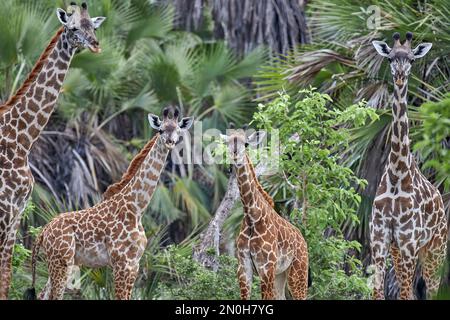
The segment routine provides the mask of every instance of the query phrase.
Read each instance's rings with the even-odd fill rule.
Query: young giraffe
[[[35,271],[37,255],[40,247],[44,249],[48,266],[49,278],[44,289],[39,295],[39,299],[62,299],[72,267],[82,265],[94,268],[106,266],[112,267],[114,276],[115,295],[116,299],[130,299],[134,283],[138,273],[139,263],[148,242],[141,221],[143,212],[150,202],[169,153],[178,141],[182,131],[188,130],[193,122],[193,118],[184,118],[178,123],[179,110],[175,110],[173,118],[169,118],[169,110],[165,108],[163,122],[155,115],[149,115],[150,125],[159,132],[142,150],[133,160],[121,181],[109,187],[104,196],[104,200],[95,206],[84,210],[62,214],[56,217],[46,225],[37,239],[33,249],[32,262],[32,289],[25,295],[34,299]]]
[[[95,30],[104,21],[105,17],[90,18],[85,3],[81,8],[73,4],[69,8],[67,13],[61,9],[57,9],[57,15],[63,26],[52,39],[21,87],[5,104],[0,106],[0,299],[7,299],[11,278],[11,265],[12,253],[17,231],[26,202],[31,193],[34,182],[28,163],[28,155],[33,145],[47,123],[54,109],[64,79],[75,51],[80,48],[88,48],[94,52],[100,52],[99,44],[95,36]]]
[[[222,135],[221,138],[228,144],[228,152],[234,164],[236,174],[242,202],[244,209],[244,218],[241,225],[240,233],[237,239],[238,261],[238,274],[241,299],[249,299],[251,292],[252,275],[255,268],[261,280],[261,287],[262,299],[285,299],[286,282],[294,299],[306,299],[308,284],[308,254],[307,245],[300,231],[275,211],[273,201],[259,183],[256,177],[253,166],[246,152],[245,148],[248,144],[257,146],[264,137],[265,133],[261,131],[256,132],[247,138],[243,130],[235,130],[230,136]]]
[[[411,47],[412,33],[408,32],[406,36],[406,42],[401,46],[399,33],[394,34],[394,45],[392,49],[384,42],[374,40],[373,45],[379,54],[389,59],[394,82],[393,121],[392,125],[391,146],[388,163],[378,188],[374,202],[370,230],[372,258],[376,266],[374,295],[374,299],[384,299],[384,281],[387,255],[390,247],[397,279],[400,284],[400,299],[413,299],[413,280],[417,263],[421,262],[423,275],[426,285],[428,298],[432,297],[436,292],[439,286],[440,280],[438,272],[445,258],[447,241],[447,223],[442,198],[439,192],[424,176],[420,171],[410,150],[409,129],[407,113],[407,83],[412,63],[415,59],[423,57],[431,48],[432,43],[425,43],[418,45],[413,51]]]

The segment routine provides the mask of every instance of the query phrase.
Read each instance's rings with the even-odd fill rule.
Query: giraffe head
[[[387,58],[390,63],[391,71],[395,84],[402,86],[406,82],[411,70],[411,65],[414,60],[425,56],[432,47],[432,43],[421,43],[414,49],[411,48],[411,44],[413,35],[411,32],[407,32],[405,41],[402,45],[400,42],[400,34],[397,32],[393,34],[394,45],[393,45],[392,50],[384,41],[373,41],[372,44],[380,55]]]
[[[244,164],[246,149],[247,145],[257,146],[264,139],[265,135],[265,131],[257,131],[252,134],[247,136],[243,128],[236,130],[232,130],[231,135],[220,135],[221,139],[227,144],[228,152],[231,159],[235,165],[239,166]]]
[[[148,119],[152,128],[158,131],[164,144],[165,144],[167,148],[172,149],[176,144],[179,140],[182,133],[182,131],[187,131],[192,125],[193,121],[193,117],[185,117],[179,120],[180,112],[178,108],[173,109],[173,108],[168,107],[163,110],[163,117],[162,122],[159,117],[153,114],[148,114]],[[172,113],[172,116],[169,114]]]
[[[99,17],[91,18],[88,12],[87,5],[84,1],[80,7],[75,4],[73,1],[69,7],[68,6],[67,12],[60,8],[57,9],[57,16],[60,21],[65,27],[67,31],[68,43],[75,48],[86,48],[95,53],[100,53],[101,49],[95,34],[95,30],[101,25],[106,18],[104,17]]]

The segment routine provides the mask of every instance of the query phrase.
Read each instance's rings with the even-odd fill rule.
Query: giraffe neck
[[[56,102],[71,61],[76,49],[70,45],[67,39],[67,31],[63,26],[52,39],[49,44],[24,83],[14,96],[9,99],[4,106],[0,107],[0,122],[4,128],[7,136],[17,144],[17,154],[25,159],[34,143],[38,138],[48,121],[55,108]]]
[[[158,137],[155,144],[145,158],[134,176],[123,190],[121,193],[126,201],[127,205],[134,205],[136,215],[140,218],[143,212],[151,200],[162,172],[164,168],[167,157],[170,151],[162,141],[161,137]]]
[[[256,176],[250,172],[254,169],[250,165],[249,159],[247,153],[244,158],[243,164],[239,165],[235,165],[236,172],[238,185],[243,206],[245,215],[253,222],[257,221],[261,218],[262,210],[250,210],[256,206],[258,192],[256,182],[253,177]]]
[[[402,87],[394,83],[394,98],[392,111],[393,113],[393,117],[391,139],[391,149],[389,157],[389,167],[393,173],[403,174],[411,165],[411,161],[409,133],[409,122],[407,114],[407,93],[408,89],[407,84],[406,80]]]

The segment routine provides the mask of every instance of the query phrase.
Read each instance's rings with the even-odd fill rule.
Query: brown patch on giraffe
[[[59,70],[64,70],[68,68],[68,64],[65,62],[61,60],[58,60],[55,65]],[[69,60],[69,57],[65,56],[68,58],[65,60]]]
[[[35,125],[31,125],[28,130],[29,133],[33,139],[37,137],[38,136],[40,132],[39,127],[38,129]]]
[[[413,190],[412,179],[410,174],[407,174],[401,181],[401,187],[402,191],[409,193],[413,192]],[[397,168],[403,172],[403,170],[398,167]],[[407,168],[405,168],[405,172],[407,169]],[[406,165],[404,166],[406,167]]]
[[[398,176],[395,175],[389,167],[388,171],[388,175],[391,185],[393,186],[397,185],[399,179]]]
[[[390,163],[396,163],[398,159],[398,155],[392,152],[390,152],[389,159]]]
[[[123,175],[120,181],[116,183],[109,186],[103,195],[103,198],[106,199],[110,198],[123,189],[134,176],[138,171],[139,168],[148,154],[155,144],[155,143],[159,136],[157,133],[144,147],[132,160],[127,170]]]
[[[27,127],[27,123],[21,119],[19,119],[18,122],[17,130],[20,131],[22,131],[26,129]]]
[[[407,108],[405,103],[400,103],[400,108],[398,116],[399,118],[403,116],[405,114],[406,110],[406,108]]]
[[[398,151],[399,153],[400,147],[399,143],[392,142],[391,145],[393,151],[397,153]]]
[[[395,202],[399,204],[403,212],[409,212],[409,211],[412,207],[412,202],[410,198],[406,197],[398,197],[396,201]]]
[[[405,162],[403,161],[399,161],[396,168],[398,172],[399,171],[403,173],[409,170],[408,169],[408,168]],[[410,178],[411,180],[411,177]]]
[[[404,157],[408,155],[409,151],[409,149],[407,145],[405,145],[407,144],[403,145],[401,153]]]
[[[398,127],[399,126],[395,123],[393,123],[392,127],[393,131],[393,135],[395,136],[399,136]]]
[[[27,122],[29,125],[34,119],[34,117],[27,112],[24,112],[22,115],[22,116],[26,123]]]
[[[40,102],[41,101],[43,96],[44,90],[42,87],[36,87],[35,90],[35,92],[33,96],[34,98],[35,99]]]
[[[47,118],[43,115],[41,114],[43,113],[38,113],[37,116],[37,121],[40,126],[44,126],[46,124],[47,120]]]
[[[35,103],[33,99],[30,99],[28,105],[28,107],[32,112],[37,113],[39,110],[39,105]]]
[[[401,135],[400,139],[403,140],[403,137],[407,136],[408,132],[407,133],[408,127],[408,126],[406,122],[405,121],[401,121],[403,122],[400,122],[401,131]]]
[[[70,60],[70,57],[63,51],[61,51],[60,54],[60,56],[63,60],[68,61]]]
[[[46,87],[51,87],[57,90],[58,91],[59,91],[60,85],[57,80],[56,73],[52,78],[48,79],[48,81],[46,83]]]
[[[19,134],[17,140],[19,144],[23,145],[25,149],[28,149],[31,145],[31,143],[26,134]]]
[[[392,210],[392,199],[387,197],[380,200],[376,200],[374,203],[375,208],[381,212],[390,213]]]

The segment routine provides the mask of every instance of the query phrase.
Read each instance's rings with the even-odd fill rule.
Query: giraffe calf
[[[135,280],[138,274],[139,262],[145,250],[147,240],[142,223],[142,215],[151,200],[170,151],[174,148],[180,137],[182,132],[189,129],[193,122],[193,118],[183,118],[178,123],[179,109],[173,111],[173,117],[169,119],[169,109],[166,108],[163,113],[164,117],[162,122],[157,116],[150,114],[149,119],[150,125],[159,133],[151,140],[147,144],[131,162],[126,172],[120,181],[112,185],[106,190],[103,201],[93,207],[79,211],[61,214],[47,224],[37,239],[33,250],[32,263],[33,284],[27,295],[33,297],[37,255],[41,247],[45,253],[49,274],[49,278],[44,289],[39,295],[39,299],[62,299],[73,266],[85,266],[95,268],[107,266],[113,268],[115,293],[116,299],[130,299]]]
[[[233,160],[244,211],[244,218],[241,225],[240,233],[237,239],[238,263],[238,275],[242,299],[249,299],[253,273],[256,271],[261,280],[261,291],[263,299],[285,299],[285,293],[286,283],[294,299],[306,299],[309,282],[308,275],[308,253],[307,244],[299,230],[275,211],[273,201],[258,182],[253,166],[246,152],[245,146],[249,144],[258,145],[264,136],[264,132],[257,132],[247,138],[244,132],[236,131],[231,135],[221,137],[228,145],[228,152]]]
[[[127,214],[122,215],[122,223],[118,222],[115,216],[112,202],[105,202],[86,210],[62,214],[53,219],[50,223],[46,225],[36,241],[34,246],[32,259],[33,287],[35,282],[36,259],[40,249],[45,253],[49,276],[47,283],[37,299],[62,299],[68,281],[74,266],[85,266],[93,268],[108,266],[112,267],[114,275],[116,299],[130,299],[132,289],[139,269],[139,261],[143,254],[147,243],[147,239],[143,227],[137,225],[132,216]],[[127,225],[127,220],[133,223]]]

